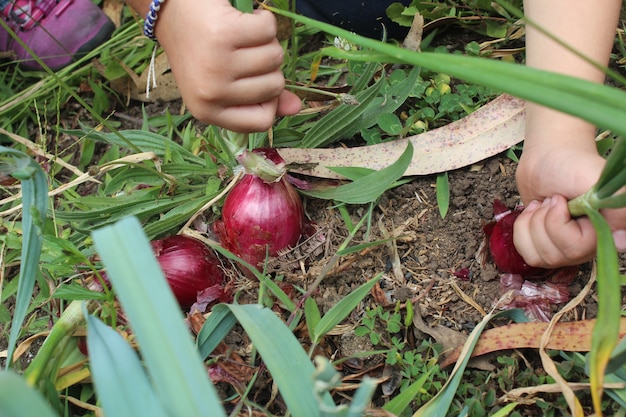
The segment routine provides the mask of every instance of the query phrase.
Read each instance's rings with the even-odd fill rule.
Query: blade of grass
[[[206,320],[197,336],[196,343],[201,358],[207,358],[230,331],[237,322],[236,317],[227,309],[214,308],[211,312],[210,320]]]
[[[89,354],[92,359],[90,363],[90,369],[98,396],[98,400],[107,415],[121,417],[127,416],[131,417],[143,415],[154,417],[168,417],[160,398],[155,392],[136,353],[124,339],[118,333],[95,317],[85,312],[88,327],[87,342]]]
[[[18,285],[8,344],[8,354],[6,364],[7,369],[11,366],[13,353],[19,336],[22,330],[21,326],[26,316],[30,302],[39,268],[39,260],[43,243],[43,233],[47,204],[47,191],[48,187],[46,175],[39,165],[24,153],[0,145],[0,171],[8,173],[21,181],[22,199],[22,237],[21,264],[18,279]]]
[[[396,162],[379,171],[375,171],[350,183],[336,187],[322,190],[316,190],[300,191],[305,194],[316,198],[329,199],[350,204],[364,204],[374,201],[403,175],[410,163],[413,155],[413,147],[411,143],[407,141],[407,148]]]
[[[604,218],[598,211],[588,207],[586,214],[590,219],[598,236],[597,257],[598,278],[597,283],[598,311],[596,316],[598,325],[594,326],[592,337],[592,346],[589,356],[590,368],[589,372],[592,398],[595,412],[598,416],[602,416],[601,398],[603,391],[603,381],[606,368],[618,340],[621,303],[619,260],[609,225]]]
[[[315,369],[310,359],[303,348],[284,322],[280,320],[272,310],[256,304],[244,305],[222,304],[214,307],[204,326],[218,328],[223,326],[212,322],[215,320],[232,322],[232,318],[228,318],[226,311],[235,318],[243,328],[259,353],[272,376],[291,414],[295,417],[313,417],[319,415],[318,404],[314,394],[314,388],[312,376]],[[334,407],[334,402],[327,392],[321,399],[325,404]]]
[[[418,379],[383,406],[383,409],[395,415],[400,416],[413,400],[422,390],[423,386],[430,376],[431,372],[430,370],[421,375],[419,379]],[[411,303],[407,303],[408,306]]]
[[[306,318],[307,329],[308,329],[310,339],[313,340],[314,338],[315,331],[321,319],[321,313],[317,304],[314,298],[310,297],[305,300],[304,305],[304,314]]]
[[[296,309],[296,305],[286,293],[268,276],[258,271],[258,269],[226,249],[220,245],[205,239],[200,235],[197,236],[201,240],[202,240],[222,255],[231,260],[238,263],[253,272],[253,273],[258,280],[271,291],[288,311],[292,312]]]
[[[185,417],[202,415],[225,416],[221,403],[213,386],[210,381],[187,329],[183,323],[183,316],[156,260],[150,245],[137,219],[130,216],[114,224],[92,232],[95,246],[102,259],[117,296],[131,324],[143,357],[157,393],[166,407],[168,415]]]
[[[458,362],[457,362],[444,386],[441,389],[432,399],[413,414],[413,417],[421,417],[442,416],[446,415],[463,376],[464,371],[471,356],[471,353],[475,346],[482,332],[491,319],[498,317],[515,315],[519,314],[519,310],[514,309],[501,312],[494,314],[493,311],[486,315],[470,334],[464,346]]]
[[[312,338],[312,342],[315,344],[319,343],[322,337],[325,335],[348,316],[353,309],[361,302],[370,291],[373,286],[379,281],[382,276],[382,272],[374,278],[360,286],[343,298],[328,311],[319,321],[315,327]]]
[[[344,137],[349,136],[349,132],[353,132],[354,127],[363,116],[365,111],[377,95],[383,83],[384,78],[382,76],[376,83],[356,95],[359,105],[342,104],[323,117],[320,121],[314,124],[312,128],[308,130],[298,147],[303,148],[314,148],[326,145]]]

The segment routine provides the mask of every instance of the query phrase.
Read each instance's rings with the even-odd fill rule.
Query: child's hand
[[[604,165],[604,159],[598,155],[593,140],[541,141],[530,141],[531,146],[525,148],[516,173],[519,192],[526,207],[515,223],[514,237],[515,245],[519,252],[530,265],[551,268],[568,265],[576,265],[593,258],[595,254],[597,239],[595,231],[589,219],[584,217],[574,219],[570,216],[566,201],[585,193],[597,180]],[[606,210],[604,214],[614,232],[614,238],[619,251],[626,251],[626,210]]]
[[[194,117],[204,122],[220,126],[233,131],[250,132],[267,130],[272,124],[276,116],[295,114],[300,110],[300,99],[284,89],[284,78],[281,70],[283,51],[276,38],[277,29],[276,20],[271,12],[262,10],[244,14],[232,7],[228,0],[177,0],[164,3],[155,26],[155,33],[166,53],[179,89],[186,105]]]

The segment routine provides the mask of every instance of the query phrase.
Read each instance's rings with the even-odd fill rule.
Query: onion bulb
[[[496,199],[493,204],[494,216],[495,220],[484,225],[482,230],[485,232],[487,246],[492,259],[500,272],[514,274],[519,274],[527,277],[538,276],[542,275],[547,270],[540,268],[531,266],[527,264],[514,246],[513,235],[514,225],[515,221],[520,214],[523,208],[519,207],[513,210],[508,209],[502,202]]]
[[[170,287],[181,307],[186,309],[196,302],[198,294],[210,287],[224,285],[224,275],[217,257],[214,252],[201,241],[187,236],[178,235],[151,241],[152,248]]]
[[[222,210],[222,218],[214,224],[214,229],[220,240],[222,246],[257,268],[269,256],[276,256],[279,251],[296,245],[303,231],[304,223],[304,215],[302,202],[296,190],[287,180],[286,175],[285,162],[274,148],[259,148],[251,152],[244,152],[241,156],[240,161],[246,170],[246,174],[227,195]],[[247,276],[251,276],[250,271],[246,271]]]

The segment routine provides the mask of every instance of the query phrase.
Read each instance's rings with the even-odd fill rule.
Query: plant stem
[[[571,217],[581,217],[586,215],[588,208],[597,208],[598,201],[596,191],[594,186],[584,194],[569,201],[568,202],[568,207]]]
[[[69,304],[53,327],[37,354],[24,373],[24,377],[26,381],[30,386],[37,387],[41,382],[44,376],[53,382],[56,377],[65,353],[66,348],[73,335],[80,325],[84,324],[85,320],[82,308],[83,304],[83,300],[75,300]],[[96,304],[93,300],[87,303],[87,310],[91,312],[95,309]]]

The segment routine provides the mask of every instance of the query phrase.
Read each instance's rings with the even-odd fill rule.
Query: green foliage
[[[188,114],[149,117],[144,108],[141,129],[120,131],[115,116],[106,119],[114,103],[124,108],[123,100],[107,84],[128,75],[127,68],[139,74],[148,64],[154,44],[139,36],[139,26],[126,9],[123,24],[111,40],[80,62],[56,73],[25,74],[18,69],[0,72],[0,123],[7,132],[30,138],[34,129],[41,133],[39,140],[57,140],[64,134],[77,139],[69,153],[79,154],[77,166],[82,171],[102,170],[90,195],[70,189],[54,197],[54,209],[43,206],[46,191],[68,182],[59,161],[70,157],[54,146],[58,160],[50,160],[46,177],[39,174],[39,165],[18,151],[26,149],[15,142],[3,170],[24,180],[22,203],[29,208],[29,194],[39,200],[35,210],[25,210],[19,218],[0,218],[0,251],[3,265],[20,265],[20,276],[10,276],[2,282],[0,321],[11,352],[18,338],[46,329],[52,316],[56,325],[23,377],[5,371],[0,374],[0,416],[70,415],[69,407],[61,405],[53,385],[61,362],[76,352],[74,339],[66,336],[84,321],[83,315],[69,317],[81,303],[102,302],[95,315],[88,315],[90,360],[96,388],[84,386],[80,399],[102,405],[107,414],[124,415],[135,406],[152,415],[194,415],[193,406],[209,408],[211,416],[225,414],[206,377],[197,351],[205,359],[236,325],[244,329],[294,415],[361,416],[374,390],[371,381],[364,381],[349,405],[337,405],[328,394],[340,384],[338,375],[324,358],[316,359],[316,368],[292,331],[303,317],[314,345],[356,310],[380,276],[363,284],[323,316],[313,298],[306,297],[303,310],[276,283],[260,273],[259,305],[222,305],[214,310],[193,347],[169,292],[153,280],[160,277],[142,237],[127,238],[129,228],[149,238],[174,232],[202,207],[218,195],[234,163],[225,145],[225,133],[214,127],[198,130]],[[624,95],[559,76],[540,81],[542,74],[492,62],[477,42],[470,42],[463,51],[475,60],[429,46],[437,30],[426,34],[418,57],[389,45],[372,44],[348,34],[349,51],[337,52],[333,48],[286,57],[297,81],[331,87],[346,79],[359,105],[345,100],[326,115],[306,115],[280,119],[273,132],[274,145],[319,147],[352,138],[372,144],[427,131],[464,117],[502,91],[510,90],[578,115],[623,134]],[[407,336],[412,327],[412,312],[408,304],[405,310],[368,307],[354,333],[385,349],[385,363],[401,376],[399,386],[384,409],[406,417],[427,403],[441,415],[523,415],[512,405],[500,408],[496,397],[512,388],[553,382],[547,376],[525,367],[517,357],[500,357],[492,374],[471,370],[452,372],[452,379],[436,365],[440,348],[427,339],[412,346]],[[617,296],[620,277],[613,268],[613,246],[601,247],[605,279],[599,291],[604,337],[596,337],[592,356],[561,354],[558,369],[569,380],[584,380],[587,368],[598,380],[598,363],[607,365],[606,382],[625,382],[624,355],[618,351],[610,357]],[[462,28],[505,39],[516,17],[498,4],[484,0],[427,2],[415,0],[407,9],[396,4],[388,10],[393,19],[407,26],[417,11],[429,20],[444,19]],[[397,184],[409,151],[387,172],[341,171],[357,185],[339,190],[328,198],[357,204],[375,201],[386,189]],[[130,323],[140,346],[139,357],[119,333],[113,294],[87,290],[82,282],[100,268],[99,255],[110,271],[121,303],[128,307]],[[536,413],[548,416],[567,413],[567,404],[556,394],[537,402]],[[60,120],[69,103],[83,107],[81,129],[62,129]],[[158,158],[127,162],[106,172],[107,163],[141,152],[154,152]],[[624,390],[607,390],[612,402],[604,400],[600,406],[611,411],[626,405]],[[301,46],[317,29],[305,24],[297,27],[293,43]],[[625,67],[623,33],[618,33],[613,59],[617,67]],[[443,217],[448,206],[443,176],[438,179],[437,197]],[[616,183],[604,182],[603,204],[620,205],[624,199],[609,197]],[[336,256],[351,254],[377,242],[347,247],[347,240]],[[250,135],[249,147],[268,144],[267,133]],[[276,304],[291,314],[289,325],[271,309]],[[353,225],[343,205],[347,229],[353,235],[362,225]],[[52,410],[32,387],[37,386],[58,409]],[[615,137],[598,145],[601,152],[614,146]],[[410,63],[380,72],[387,62]],[[135,216],[144,224],[128,226],[127,216]],[[5,306],[16,296],[13,318]],[[93,235],[100,250],[94,251],[91,231],[104,227]],[[91,127],[85,115],[104,125]],[[9,135],[2,135],[0,144],[12,143]],[[98,70],[88,62],[98,54]],[[27,187],[31,181],[37,182],[34,195]],[[4,203],[1,209],[9,209],[20,201]],[[22,324],[25,315],[42,312]],[[79,85],[89,86],[89,91],[77,93]],[[139,267],[128,255],[137,252]],[[362,185],[374,183],[380,187],[374,190]],[[231,253],[219,252],[236,263]],[[218,214],[218,204],[207,215]],[[130,274],[140,280],[120,279]],[[595,222],[602,231],[601,218]],[[10,339],[7,329],[12,319]]]
[[[366,308],[365,313],[361,320],[361,326],[355,328],[355,334],[359,336],[368,336],[372,345],[385,345],[389,346],[389,343],[392,339],[392,335],[400,332],[403,328],[401,315],[399,311],[386,311],[380,305],[373,308]],[[381,335],[380,325],[384,331],[384,335]]]
[[[18,279],[17,292],[10,334],[8,341],[7,357],[12,358],[21,329],[22,324],[26,316],[30,303],[38,273],[38,263],[43,242],[42,237],[46,219],[47,195],[47,186],[46,175],[37,163],[24,153],[0,146],[0,173],[8,174],[21,181],[23,214],[21,252],[21,266]],[[7,368],[11,367],[11,361],[7,361]]]

